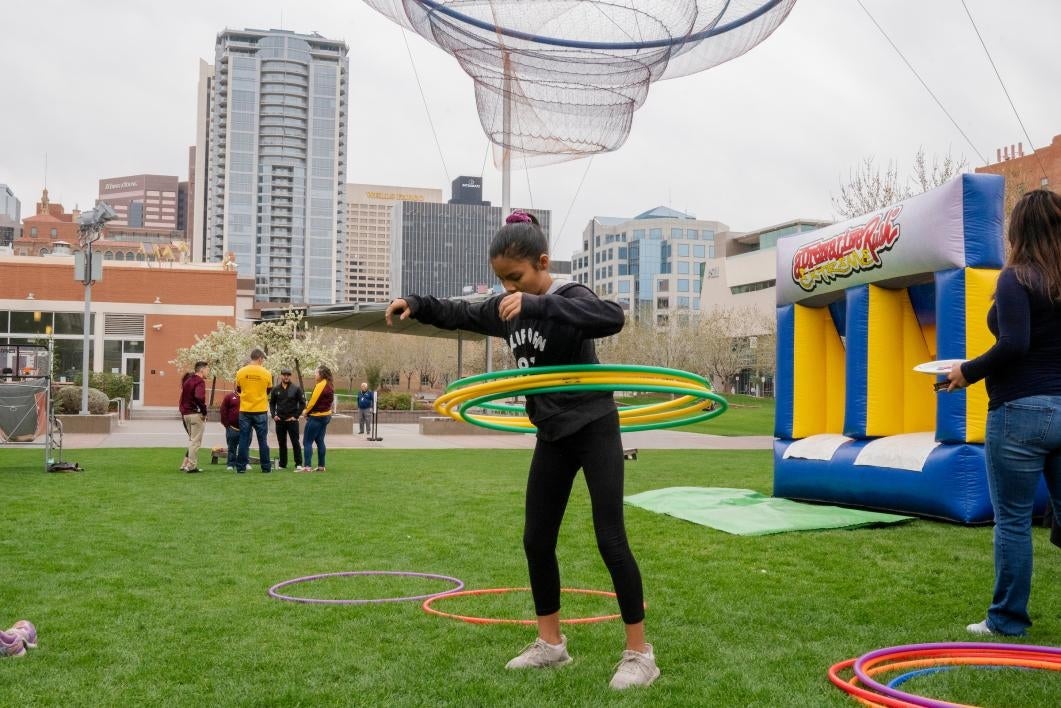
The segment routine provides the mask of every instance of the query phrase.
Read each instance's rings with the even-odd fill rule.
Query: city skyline
[[[831,199],[851,169],[868,156],[883,165],[895,159],[904,178],[917,150],[966,157],[970,169],[995,161],[995,148],[1023,143],[1025,153],[1048,144],[1061,129],[1061,95],[1052,87],[1058,70],[1051,29],[1061,25],[1061,5],[1043,0],[1021,0],[1002,7],[980,0],[966,3],[1032,141],[1024,135],[961,4],[863,3],[973,143],[969,144],[857,5],[801,0],[775,34],[745,56],[702,74],[655,84],[644,107],[635,114],[631,138],[615,154],[530,170],[514,165],[511,201],[553,211],[555,257],[566,259],[578,248],[582,228],[594,216],[629,216],[660,204],[724,223],[741,232],[796,218],[833,218]],[[53,199],[71,208],[91,206],[101,176],[145,173],[187,176],[187,148],[194,144],[198,60],[211,60],[215,38],[224,28],[282,28],[301,33],[316,31],[350,45],[351,87],[347,183],[397,184],[445,189],[455,175],[484,173],[484,198],[500,203],[500,182],[475,112],[471,83],[450,57],[401,30],[363,4],[285,6],[281,3],[190,2],[181,12],[116,0],[73,8],[48,0],[14,10],[0,31],[0,51],[12,66],[30,67],[9,75],[14,109],[0,117],[0,134],[7,138],[0,176],[25,206],[35,202],[46,182]],[[54,52],[33,52],[39,27],[48,26]],[[150,37],[166,26],[167,52],[151,51]],[[81,51],[83,28],[95,26],[92,49]]]

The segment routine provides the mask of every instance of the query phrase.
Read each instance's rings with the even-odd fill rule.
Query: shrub
[[[97,389],[106,394],[108,398],[124,398],[126,405],[130,403],[133,390],[133,378],[128,375],[109,372],[91,372],[89,380],[90,389]]]
[[[63,386],[58,389],[54,401],[54,412],[58,414],[80,414],[81,406],[82,388],[78,386]],[[90,414],[107,414],[109,405],[109,397],[103,391],[93,388],[89,388],[88,395],[88,408]]]
[[[382,392],[378,394],[377,407],[381,410],[411,410],[412,396],[408,393]]]

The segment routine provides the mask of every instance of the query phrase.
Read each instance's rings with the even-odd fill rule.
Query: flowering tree
[[[306,329],[301,313],[287,313],[284,319],[261,323],[250,329],[238,329],[222,322],[218,322],[217,329],[203,336],[197,336],[195,345],[177,350],[175,359],[170,362],[180,369],[190,372],[196,361],[208,361],[215,380],[233,381],[239,368],[246,364],[251,350],[258,347],[268,354],[265,365],[276,376],[282,367],[298,367],[304,374],[312,371],[319,365],[324,364],[334,369],[338,358],[338,345],[324,336],[321,329]]]

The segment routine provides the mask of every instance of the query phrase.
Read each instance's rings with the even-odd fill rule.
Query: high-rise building
[[[203,188],[204,217],[201,250],[203,260],[220,262],[232,253],[240,276],[256,278],[255,297],[260,302],[330,304],[341,298],[344,279],[345,184],[349,69],[346,44],[315,34],[299,34],[287,30],[225,30],[217,36],[213,73],[200,67],[200,126],[197,150],[206,173]]]
[[[16,238],[20,237],[21,225],[21,206],[20,201],[14,194],[13,190],[7,184],[0,184],[0,246],[10,246]]]
[[[122,226],[173,229],[178,228],[178,188],[179,178],[175,176],[141,174],[129,176],[106,178],[99,180],[98,199],[114,208],[119,218],[111,222],[116,226]]]
[[[482,203],[480,178],[458,177],[453,184],[473,180],[478,181],[478,190],[456,191],[449,203],[403,201],[393,207],[391,231],[390,272],[390,298],[410,293],[449,297],[475,292],[484,292],[497,284],[497,278],[490,267],[488,253],[489,243],[505,218],[501,208]],[[550,229],[550,211],[526,209],[537,217],[547,237]],[[455,201],[463,198],[469,199],[470,203]]]
[[[346,254],[344,302],[385,302],[391,299],[390,276],[390,250],[392,214],[396,206],[402,202],[439,203],[443,201],[442,189],[359,184],[346,184]]]

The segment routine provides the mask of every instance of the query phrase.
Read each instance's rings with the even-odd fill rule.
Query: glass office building
[[[701,311],[701,288],[707,263],[716,257],[716,236],[729,232],[728,226],[716,221],[698,220],[691,216],[665,207],[658,207],[631,218],[595,217],[587,226],[583,235],[583,249],[572,256],[573,278],[591,288],[601,297],[617,301],[637,319],[646,319],[665,326],[673,314],[687,315]]]
[[[406,294],[433,295],[437,297],[451,297],[474,292],[483,292],[499,283],[489,264],[488,250],[490,242],[502,222],[502,208],[477,204],[412,202],[404,201],[395,204],[391,224],[391,298]],[[550,233],[550,211],[525,209],[537,217],[546,235]]]
[[[200,120],[208,120],[206,155],[204,261],[223,261],[231,254],[242,277],[254,277],[256,301],[325,304],[342,300],[345,216],[344,193],[347,148],[348,50],[344,42],[284,30],[226,30],[218,35],[209,98]]]

